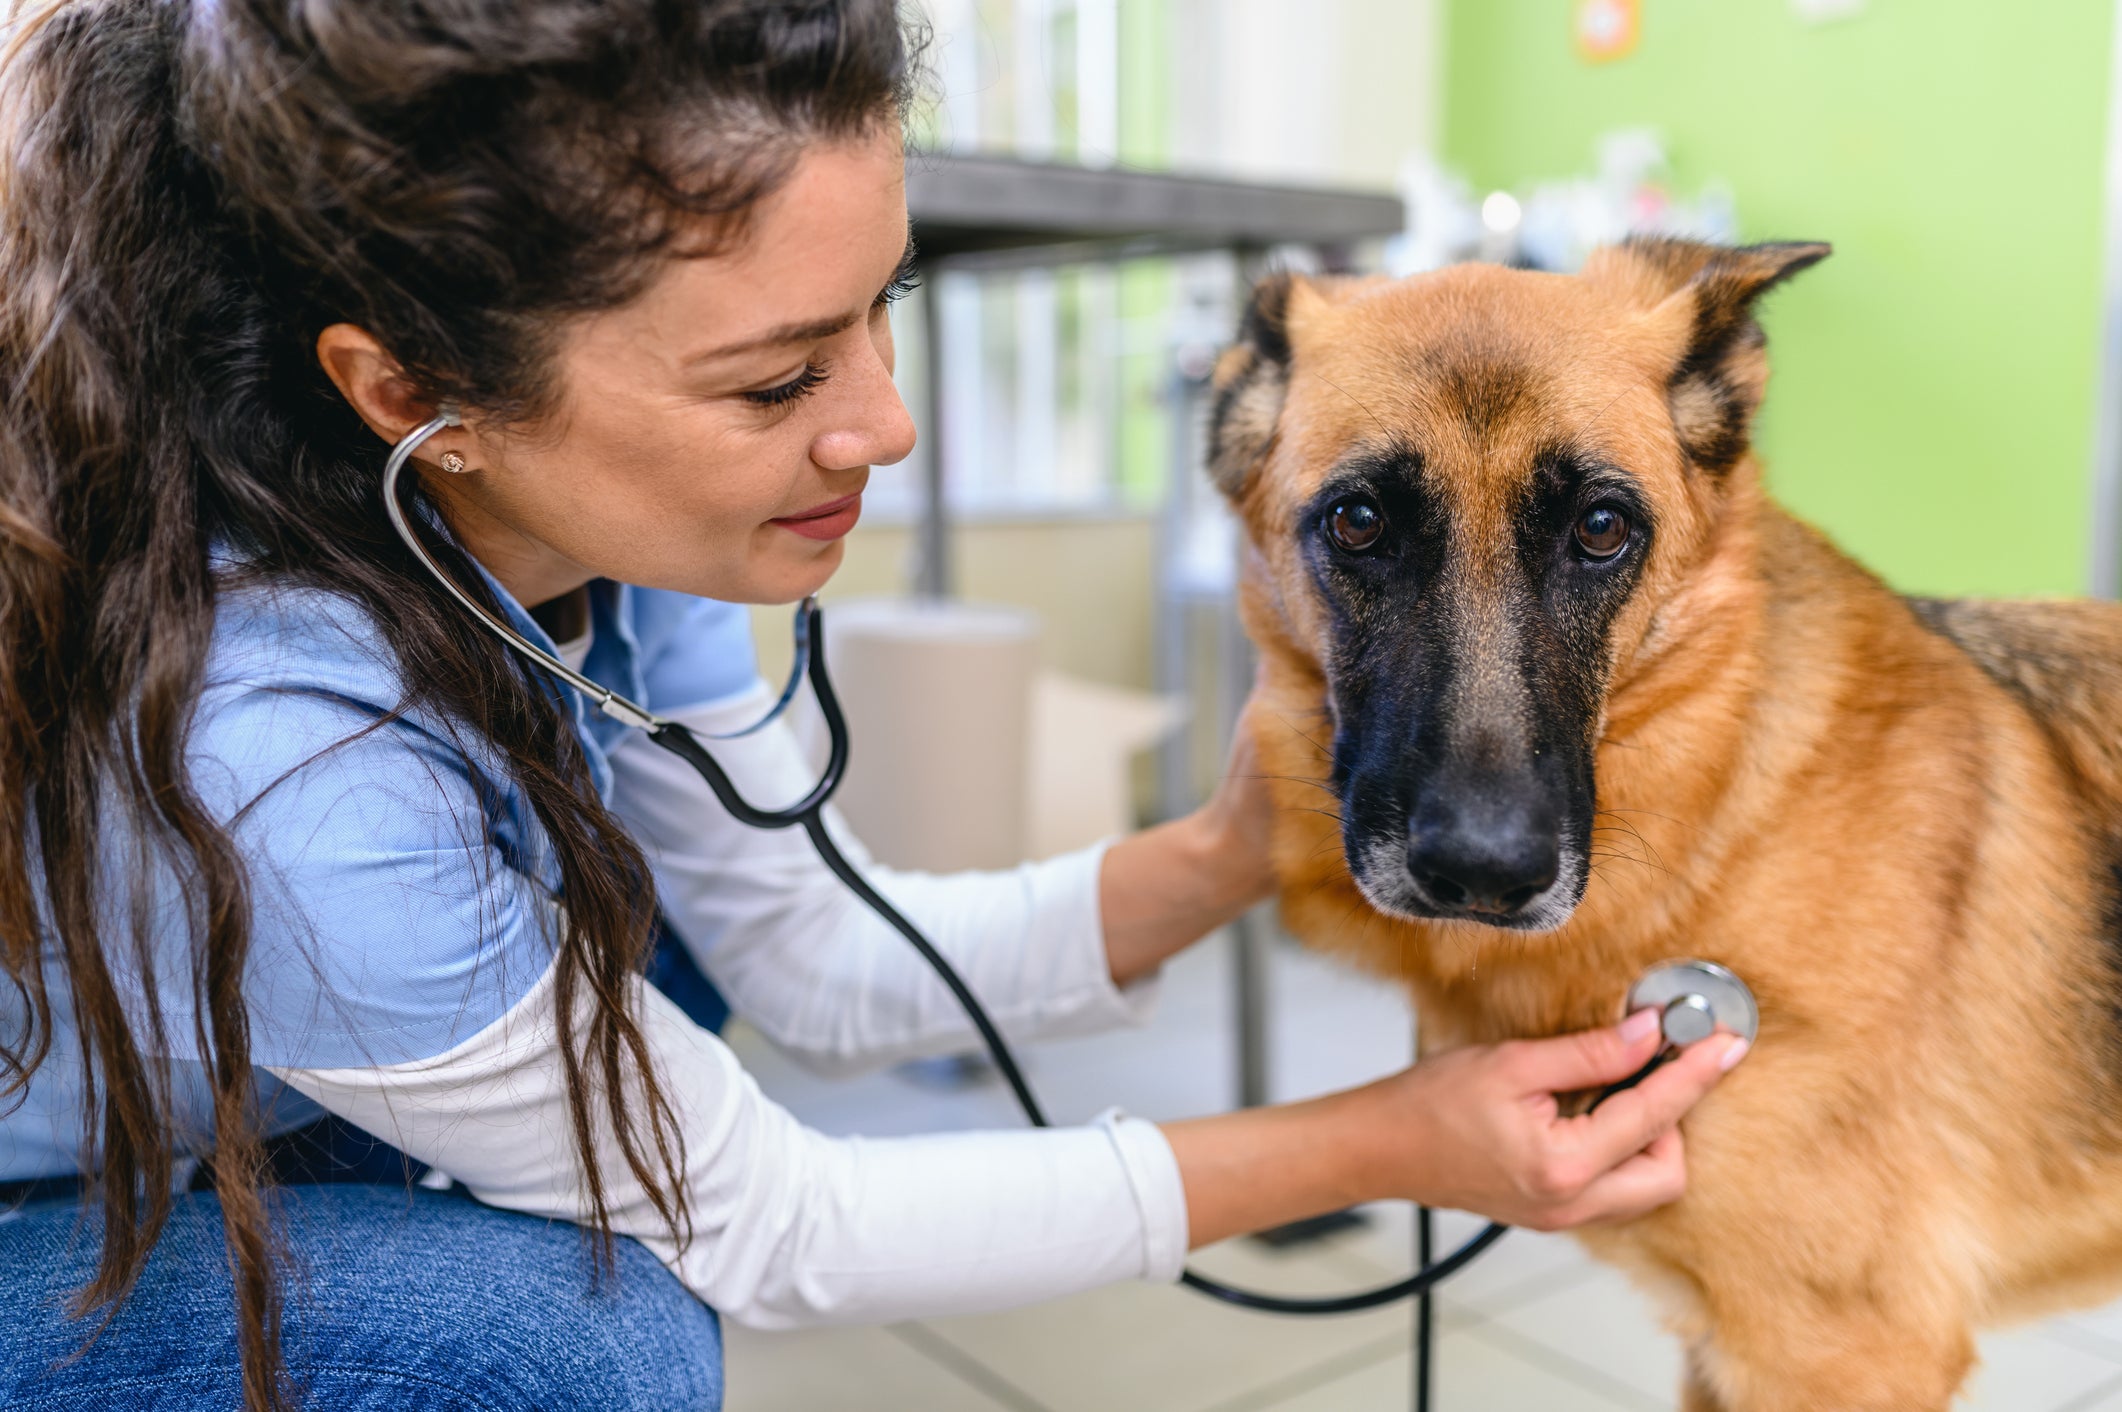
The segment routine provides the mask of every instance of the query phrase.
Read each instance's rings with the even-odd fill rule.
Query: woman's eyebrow
[[[684,360],[689,364],[714,360],[757,349],[802,342],[811,342],[831,337],[853,326],[861,316],[857,314],[841,314],[829,318],[778,327],[756,336],[691,355]]]
[[[816,341],[836,335],[853,326],[864,315],[852,313],[801,323],[784,325],[743,340],[693,354],[684,360],[688,364],[709,361],[761,348]],[[904,252],[887,285],[910,278],[915,268],[916,252],[914,239],[909,232]]]

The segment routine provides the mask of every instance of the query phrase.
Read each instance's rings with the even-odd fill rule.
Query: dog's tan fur
[[[1248,531],[1244,616],[1266,664],[1254,731],[1279,804],[1275,846],[1287,925],[1305,940],[1412,986],[1427,1049],[1558,1033],[1613,1022],[1630,980],[1655,961],[1693,955],[1729,964],[1757,991],[1763,1018],[1755,1051],[1685,1122],[1690,1190],[1676,1205],[1583,1239],[1655,1293],[1687,1351],[1689,1410],[1945,1409],[1971,1367],[1974,1328],[2112,1294],[2122,1282],[2122,1028],[2117,1013],[2114,865],[2122,851],[2122,612],[2103,604],[1911,605],[1766,498],[1750,453],[1712,471],[1688,453],[1714,391],[1678,382],[1715,259],[1674,249],[1603,252],[1579,278],[1466,266],[1402,282],[1290,282],[1276,296],[1285,366],[1263,380],[1252,345],[1225,356],[1216,471]],[[1596,865],[1581,903],[1561,929],[1539,934],[1383,917],[1354,888],[1332,813],[1324,614],[1290,527],[1330,465],[1381,431],[1415,440],[1448,494],[1461,559],[1500,554],[1507,511],[1536,447],[1559,436],[1593,442],[1647,486],[1660,526],[1650,562],[1614,624],[1596,766]],[[1767,372],[1757,337],[1733,346],[1725,383],[1756,401]]]

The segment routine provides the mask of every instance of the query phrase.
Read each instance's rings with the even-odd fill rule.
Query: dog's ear
[[[1287,272],[1266,276],[1253,290],[1235,341],[1219,358],[1213,371],[1213,395],[1208,424],[1208,470],[1211,481],[1227,497],[1237,501],[1271,444],[1288,388],[1292,353],[1288,333],[1289,304],[1299,278]]]
[[[1715,475],[1729,469],[1748,449],[1752,416],[1759,405],[1768,376],[1764,334],[1752,314],[1756,301],[1773,286],[1827,257],[1832,247],[1818,242],[1779,242],[1732,248],[1676,239],[1639,237],[1595,253],[1584,269],[1585,278],[1653,311],[1654,317],[1674,325],[1677,346],[1667,380],[1668,404],[1683,450],[1696,465]]]

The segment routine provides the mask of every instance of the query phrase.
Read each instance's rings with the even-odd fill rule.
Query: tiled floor
[[[766,1335],[728,1327],[729,1412],[1393,1412],[1410,1406],[1410,1317],[1405,1306],[1350,1317],[1298,1320],[1234,1310],[1180,1289],[1129,1284],[1021,1311],[868,1329]],[[1569,1239],[1516,1231],[1450,1284],[1439,1304],[1437,1412],[1653,1411],[1674,1406],[1679,1353],[1621,1277],[1585,1258]],[[1224,1109],[1231,1101],[1227,948],[1213,939],[1170,966],[1157,1019],[1145,1029],[1040,1047],[1029,1054],[1028,1072],[1060,1122],[1088,1117],[1114,1104],[1159,1120]],[[1406,1062],[1410,1021],[1398,996],[1303,952],[1277,951],[1272,1057],[1277,1098],[1293,1098],[1363,1080]],[[2122,1305],[1984,1339],[1983,1366],[1962,1405],[1983,1412],[2122,1412]],[[767,1089],[825,1131],[881,1134],[1015,1123],[1007,1094],[992,1082],[964,1089],[946,1080],[895,1073],[831,1083],[802,1073],[740,1027],[732,1038]],[[1405,1273],[1411,1233],[1405,1208],[1376,1208],[1366,1226],[1290,1252],[1234,1241],[1198,1257],[1205,1271],[1278,1290],[1317,1292],[1361,1287]],[[1440,1235],[1447,1245],[1475,1229],[1469,1217],[1446,1217]]]

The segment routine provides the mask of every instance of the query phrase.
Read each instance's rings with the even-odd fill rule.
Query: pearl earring
[[[442,468],[452,474],[465,474],[469,468],[463,456],[455,451],[446,451],[440,458]]]

